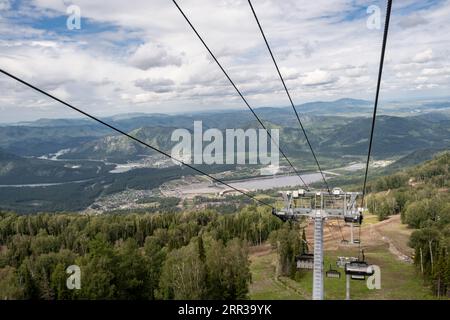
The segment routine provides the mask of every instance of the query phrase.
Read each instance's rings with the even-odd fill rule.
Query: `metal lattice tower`
[[[305,216],[314,220],[314,252],[313,275],[313,300],[324,300],[324,263],[323,240],[323,227],[325,219],[343,219],[348,222],[362,222],[362,208],[356,208],[356,197],[362,194],[359,192],[343,192],[340,188],[336,188],[330,193],[324,191],[314,192],[301,189],[293,191],[282,192],[284,203],[284,207],[279,211],[273,210],[273,214],[285,221],[288,220],[295,220],[300,217]]]
[[[323,223],[324,221],[321,210],[317,210],[316,215],[314,218],[314,258],[313,281],[313,300],[323,300],[324,296],[323,277]]]

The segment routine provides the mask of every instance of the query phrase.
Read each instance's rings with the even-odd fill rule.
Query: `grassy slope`
[[[427,287],[424,286],[421,277],[417,274],[413,265],[405,263],[399,260],[387,250],[387,246],[374,247],[366,253],[367,260],[374,264],[379,265],[381,269],[382,290],[368,290],[364,281],[351,281],[351,298],[356,300],[359,299],[434,299]],[[299,282],[283,277],[278,280],[275,277],[275,268],[276,252],[270,251],[265,254],[256,256],[252,256],[251,270],[253,278],[253,282],[250,288],[250,299],[308,299],[312,291],[312,272],[305,272],[303,276]],[[325,298],[329,300],[340,300],[345,298],[345,278],[341,268],[342,275],[341,279],[335,279],[325,278]],[[355,250],[348,250],[330,251],[326,252],[325,265],[327,270],[330,263],[335,266],[336,256],[355,255]]]
[[[307,293],[301,291],[298,285],[291,280],[283,277],[280,279],[275,277],[275,269],[276,253],[270,249],[262,252],[259,252],[250,256],[251,263],[252,283],[250,286],[250,298],[254,300],[260,299],[279,300],[299,300],[307,298]]]
[[[434,299],[429,289],[425,286],[422,278],[417,272],[413,265],[400,260],[389,250],[389,244],[366,236],[370,232],[367,228],[364,233],[367,239],[364,244],[366,260],[381,267],[381,290],[371,290],[367,289],[365,281],[351,281],[351,299],[363,299]],[[277,256],[275,251],[271,250],[268,245],[253,249],[250,257],[253,282],[250,288],[250,299],[310,299],[312,291],[312,271],[305,271],[299,282],[285,277],[275,278],[275,269]],[[388,239],[402,252],[406,254],[412,253],[407,244],[411,230],[401,223],[398,216],[393,217],[388,221],[379,222],[376,216],[367,215],[363,225],[373,225],[379,235]],[[332,300],[345,299],[345,276],[342,268],[341,273],[341,279],[325,278],[325,298]],[[357,256],[358,247],[346,248],[341,246],[336,250],[332,250],[332,243],[325,243],[325,270],[329,269],[330,263],[334,267],[337,256]]]

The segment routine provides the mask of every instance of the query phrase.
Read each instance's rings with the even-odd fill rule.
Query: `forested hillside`
[[[430,282],[436,294],[443,295],[450,289],[450,189],[450,152],[446,152],[414,168],[375,180],[369,187],[372,193],[367,200],[367,204],[370,211],[378,215],[380,219],[385,219],[388,215],[400,213],[402,222],[417,230],[412,233],[410,240],[410,246],[415,249],[415,263],[418,269]]]
[[[45,214],[22,216],[10,213],[0,213],[0,299],[6,299],[214,299],[243,299],[247,297],[248,285],[251,280],[247,249],[251,245],[259,244],[267,239],[271,231],[280,228],[281,222],[263,209],[250,206],[235,214],[220,215],[212,211],[168,214],[118,215],[85,216],[73,214]],[[68,290],[66,286],[66,267],[76,264],[81,268],[81,290]]]

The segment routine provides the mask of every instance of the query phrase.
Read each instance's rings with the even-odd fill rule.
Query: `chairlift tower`
[[[322,210],[315,210],[314,225],[314,258],[313,281],[313,300],[323,300],[324,296],[323,277],[323,229],[324,215]]]
[[[324,268],[323,237],[323,230],[324,220],[329,219],[343,219],[347,221],[357,222],[361,223],[362,219],[362,209],[356,207],[356,198],[363,193],[357,192],[345,192],[338,188],[334,188],[331,193],[324,191],[307,191],[303,189],[292,191],[281,192],[284,202],[283,208],[279,211],[273,210],[273,214],[284,221],[291,220],[296,220],[301,217],[307,217],[314,220],[314,249],[313,278],[313,300],[324,300],[324,289],[323,274]]]

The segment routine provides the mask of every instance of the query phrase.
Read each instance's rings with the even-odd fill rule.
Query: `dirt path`
[[[361,235],[361,244],[363,248],[372,247],[387,244],[390,252],[400,260],[408,263],[412,263],[413,250],[408,246],[409,236],[413,230],[409,229],[401,223],[399,215],[394,215],[383,221],[369,224],[365,224],[360,228],[354,226],[354,239],[358,239]],[[338,221],[326,221],[324,228],[324,250],[335,250],[358,246],[357,244],[353,245],[342,243],[343,239],[350,241],[350,226]],[[314,231],[312,222],[310,222],[306,229],[307,240],[312,250],[313,242],[313,237]]]
[[[267,255],[272,251],[271,245],[268,243],[263,243],[265,244],[250,247],[249,250],[249,258],[251,262],[254,258]]]
[[[372,225],[370,225],[370,232],[381,238],[383,241],[389,245],[389,251],[398,258],[398,259],[407,263],[413,263],[413,259],[409,256],[401,252],[398,247],[394,244],[394,241],[386,236],[383,236],[377,229],[377,228]]]
[[[383,241],[389,245],[389,251],[396,256],[400,260],[409,263],[413,263],[413,258],[414,250],[408,246],[409,238],[414,229],[409,229],[407,226],[402,224],[399,214],[395,216],[391,216],[390,218],[378,223],[371,226],[372,232],[374,232],[376,236],[380,237]]]

